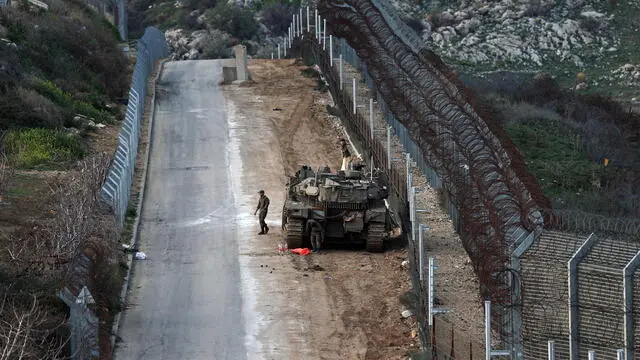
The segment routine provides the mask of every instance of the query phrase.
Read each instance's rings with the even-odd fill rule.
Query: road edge
[[[133,249],[138,240],[141,212],[145,196],[145,189],[148,176],[148,163],[149,163],[153,129],[156,110],[155,105],[156,89],[157,83],[161,76],[167,59],[163,59],[158,62],[158,70],[152,82],[153,86],[149,107],[151,108],[150,117],[147,126],[148,141],[145,147],[145,152],[142,170],[142,175],[140,181],[140,189],[138,199],[136,206],[136,216],[133,224],[131,240],[129,246]],[[127,256],[127,270],[123,286],[120,295],[120,305],[125,304],[130,282],[134,255],[129,253]],[[123,308],[115,315],[111,330],[110,341],[112,358],[115,351],[115,346],[118,336],[120,321],[124,308]]]

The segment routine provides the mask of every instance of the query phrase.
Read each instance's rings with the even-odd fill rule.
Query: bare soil
[[[322,351],[324,359],[406,359],[411,352],[419,349],[419,342],[416,336],[416,321],[413,316],[405,319],[400,315],[405,308],[399,301],[401,295],[410,290],[410,277],[400,263],[408,257],[405,250],[389,250],[382,254],[370,254],[359,248],[325,249],[318,255],[303,257],[292,255],[293,268],[309,277],[309,281],[323,281],[327,289],[330,314],[314,313],[311,322],[327,323],[315,317],[322,316],[340,320],[334,329],[311,326],[311,338],[320,340],[316,344]],[[334,171],[341,165],[341,155],[337,140],[344,135],[336,119],[328,114],[326,105],[330,104],[330,95],[319,91],[317,79],[303,75],[304,67],[291,60],[272,61],[251,60],[249,69],[255,82],[253,91],[266,100],[265,109],[273,114],[271,118],[279,137],[286,175],[293,175],[301,164],[317,166],[327,165]]]

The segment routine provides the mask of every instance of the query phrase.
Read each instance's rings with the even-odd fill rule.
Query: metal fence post
[[[340,90],[343,90],[343,55],[342,52],[339,56],[339,74],[340,86]]]
[[[370,136],[373,143],[374,137],[374,121],[373,104],[373,100],[371,97],[369,100],[369,116],[370,132]]]
[[[626,360],[625,357],[625,350],[623,349],[617,349],[616,354],[617,352],[617,360]]]
[[[387,170],[391,171],[391,160],[392,162],[391,155],[391,126],[387,126]]]
[[[634,340],[633,311],[633,292],[634,274],[637,268],[640,264],[640,252],[638,252],[626,265],[623,271],[623,288],[624,310],[624,318],[623,322],[624,326],[624,338],[625,360],[634,360]]]
[[[419,257],[419,276],[420,282],[422,287],[424,283],[424,243],[423,232],[425,228],[428,228],[423,224],[419,224],[418,229],[418,245]]]
[[[333,66],[333,40],[332,35],[329,35],[329,44],[330,60],[330,64],[332,68]]]
[[[589,350],[588,353],[588,360],[595,360],[595,350]]]
[[[353,106],[353,114],[356,114],[357,103],[356,100],[356,80],[354,77],[352,80],[352,88]]]
[[[549,340],[548,343],[548,360],[555,360],[555,342],[551,340]]]
[[[492,332],[491,327],[491,300],[485,300],[485,360],[491,360],[492,356],[510,356],[512,351],[506,350],[492,350],[491,339]]]
[[[586,256],[593,245],[596,241],[596,236],[592,233],[576,251],[567,263],[568,273],[569,310],[569,360],[578,360],[579,354],[578,342],[579,320],[578,306],[579,302],[578,297],[577,268],[580,261]]]
[[[323,50],[326,50],[326,19],[323,19],[323,31],[322,38]]]

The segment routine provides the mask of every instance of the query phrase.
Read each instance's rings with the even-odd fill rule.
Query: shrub
[[[205,11],[206,24],[211,28],[220,30],[242,40],[246,40],[250,39],[257,34],[259,26],[254,16],[253,10],[246,8],[242,8],[234,4],[230,4],[225,1],[219,3],[212,9]]]
[[[70,117],[76,114],[80,114],[94,119],[95,121],[105,123],[113,123],[113,117],[109,112],[97,109],[91,104],[84,101],[75,100],[71,94],[67,93],[50,81],[35,81],[34,86],[36,90],[58,105],[66,110],[66,115]]]
[[[55,163],[66,162],[76,160],[85,155],[86,150],[79,137],[71,136],[56,130],[37,128],[32,129],[9,131],[5,139],[5,148],[11,160],[16,167],[25,168],[31,168],[43,165],[51,165]]]
[[[203,41],[202,50],[202,55],[204,59],[215,59],[228,58],[232,57],[232,50],[229,46],[230,37],[229,34],[214,29],[210,31],[210,35],[209,33]]]
[[[282,3],[268,3],[263,6],[261,12],[262,23],[270,30],[273,35],[281,35],[287,32],[295,9],[292,4]]]

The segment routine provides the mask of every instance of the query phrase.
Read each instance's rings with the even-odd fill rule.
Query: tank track
[[[288,249],[298,248],[302,247],[303,243],[303,221],[299,219],[293,218],[287,218],[286,229],[286,234],[285,239]]]
[[[381,252],[384,250],[384,246],[385,224],[379,224],[373,223],[368,225],[366,239],[366,250],[369,252]]]

